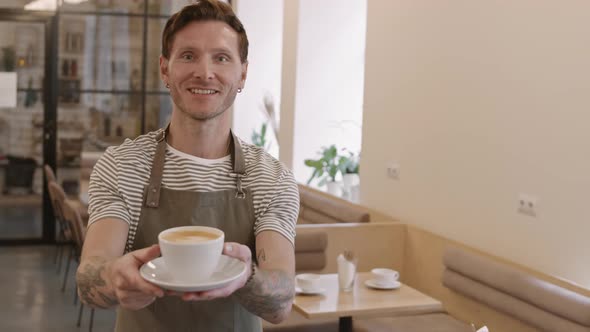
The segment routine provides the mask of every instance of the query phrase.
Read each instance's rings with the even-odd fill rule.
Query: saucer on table
[[[195,282],[177,281],[167,269],[165,265],[162,257],[157,258],[143,265],[140,269],[140,275],[146,280],[159,286],[164,289],[182,292],[191,292],[204,291],[224,287],[244,274],[247,270],[246,264],[238,259],[223,255],[221,255],[219,262],[212,276],[206,280]]]
[[[324,293],[326,291],[325,288],[319,288],[311,290],[304,290],[297,286],[296,285],[295,290],[297,294],[308,295],[316,295]]]
[[[397,289],[401,287],[401,283],[398,281],[393,281],[386,284],[376,283],[374,279],[369,279],[365,281],[365,285],[368,287],[376,289],[385,289],[383,290]]]

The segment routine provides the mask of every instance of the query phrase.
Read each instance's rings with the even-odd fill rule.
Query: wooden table
[[[422,293],[404,284],[398,289],[392,290],[378,290],[369,288],[363,283],[372,277],[369,272],[357,273],[354,288],[351,292],[339,292],[337,274],[325,274],[321,276],[321,286],[326,291],[319,295],[296,295],[293,307],[307,319],[326,318],[339,318],[339,331],[352,331],[352,316],[399,316],[441,312],[443,308],[441,302]]]

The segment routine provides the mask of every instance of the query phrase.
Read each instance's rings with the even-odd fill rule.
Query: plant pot
[[[331,194],[339,197],[342,196],[342,185],[338,182],[327,182],[327,192]]]
[[[346,192],[350,192],[352,187],[353,187],[359,184],[359,175],[355,173],[348,173],[343,175],[343,190]]]
[[[360,186],[358,183],[350,188],[350,191],[348,195],[348,199],[352,202],[356,203],[360,203]]]

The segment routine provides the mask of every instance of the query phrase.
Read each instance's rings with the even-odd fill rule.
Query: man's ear
[[[248,61],[247,61],[243,63],[242,64],[241,82],[241,88],[243,89],[245,85],[245,82],[247,77]]]
[[[169,77],[168,72],[168,59],[166,58],[162,55],[160,55],[159,60],[160,70],[160,74],[161,78],[164,82],[166,85],[168,82]]]

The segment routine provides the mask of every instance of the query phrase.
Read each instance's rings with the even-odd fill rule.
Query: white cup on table
[[[379,286],[386,287],[391,285],[397,282],[399,278],[399,272],[388,268],[375,268],[371,270],[374,283]]]
[[[320,289],[320,276],[319,274],[307,273],[303,273],[305,274],[300,274],[296,276],[297,286],[304,292],[314,292]]]

